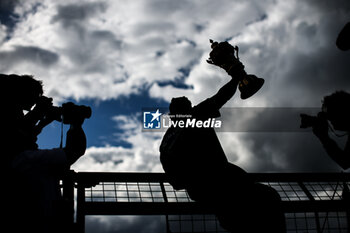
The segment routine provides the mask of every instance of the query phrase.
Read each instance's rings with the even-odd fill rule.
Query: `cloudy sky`
[[[257,94],[246,100],[241,100],[237,94],[225,107],[294,108],[320,108],[322,97],[338,90],[350,91],[350,52],[340,51],[335,45],[336,37],[346,22],[350,21],[350,2],[346,0],[287,0],[247,0],[181,0],[85,1],[63,0],[59,1],[13,0],[0,0],[0,73],[31,74],[43,81],[45,94],[54,98],[57,105],[69,101],[92,106],[93,116],[85,124],[88,141],[87,154],[72,167],[77,171],[106,171],[115,172],[128,171],[161,172],[158,149],[163,133],[146,133],[141,131],[141,108],[146,107],[167,107],[172,97],[186,95],[194,105],[211,96],[230,79],[225,72],[206,63],[210,50],[209,39],[220,41],[226,40],[240,48],[240,59],[245,65],[246,71],[265,79],[265,85]],[[250,172],[279,172],[340,171],[339,167],[328,158],[317,139],[310,133],[300,132],[284,132],[220,132],[218,135],[229,160]],[[129,224],[112,224],[114,220],[103,218],[91,218],[88,222],[89,226],[99,228],[102,233],[112,229],[127,232],[127,227],[135,227],[143,221],[148,222],[148,227],[162,230],[159,224],[137,218],[128,219]],[[38,141],[42,148],[58,147],[60,138],[60,125],[56,123],[47,127]],[[246,119],[232,118],[232,124],[245,124]],[[251,117],[259,121],[259,113]]]

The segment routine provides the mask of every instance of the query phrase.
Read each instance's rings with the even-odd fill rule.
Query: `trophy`
[[[262,87],[264,83],[264,79],[259,78],[252,74],[247,74],[244,69],[244,66],[239,60],[238,52],[239,50],[237,46],[233,46],[226,41],[218,43],[210,40],[212,50],[209,55],[210,56],[207,62],[214,65],[218,66],[224,69],[229,75],[234,76],[239,78],[239,82],[238,87],[241,94],[241,99],[247,99],[253,95]]]

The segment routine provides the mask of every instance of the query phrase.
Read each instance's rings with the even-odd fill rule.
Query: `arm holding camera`
[[[77,161],[81,156],[85,154],[86,146],[86,137],[81,124],[71,124],[69,129],[67,133],[66,144],[67,145],[63,148],[66,154],[69,166],[70,165],[71,165]]]
[[[319,119],[312,127],[313,133],[315,134],[322,144],[328,155],[341,167],[345,170],[349,168],[350,166],[350,144],[348,139],[344,149],[340,148],[336,141],[335,141],[331,138],[330,137],[328,133],[328,123],[326,118],[322,118],[318,117]]]
[[[324,138],[320,138],[320,140],[326,151],[329,156],[341,167],[345,170],[349,168],[350,166],[350,160],[349,156],[350,152],[350,145],[349,140],[348,140],[344,149],[343,151],[334,140],[328,137],[322,137]]]
[[[344,169],[348,169],[350,166],[350,142],[348,138],[344,149],[341,149],[335,140],[332,139],[329,135],[329,125],[327,117],[324,112],[320,112],[317,116],[310,116],[305,114],[301,114],[301,128],[306,128],[311,127],[314,134],[320,141],[325,149],[327,153],[338,165]]]
[[[52,98],[41,96],[36,103],[34,108],[23,117],[21,124],[21,128],[24,134],[27,135],[25,141],[30,145],[36,142],[37,137],[41,132],[43,128],[55,120],[71,126],[67,133],[66,141],[66,145],[63,149],[67,159],[67,165],[71,165],[86,152],[86,137],[82,127],[85,118],[89,118],[91,115],[91,108],[86,106],[78,106],[71,102],[65,103],[60,107],[53,106],[52,102]],[[30,146],[25,146],[23,150],[31,150],[36,148]]]
[[[34,137],[36,137],[41,133],[42,129],[53,121],[55,120],[51,115],[51,110],[53,106],[52,101],[54,99],[45,96],[41,96],[38,100],[33,110],[28,112],[24,117],[23,121],[23,125],[28,128]]]
[[[78,106],[70,102],[69,102],[62,105],[62,121],[66,124],[70,124],[70,128],[67,133],[66,144],[64,148],[67,158],[69,166],[78,160],[81,156],[85,154],[86,147],[87,145],[86,140],[86,136],[82,128],[83,123],[85,118],[90,118],[91,114],[91,110],[90,107],[84,106]]]
[[[86,136],[83,130],[82,125],[86,118],[90,118],[91,114],[91,108],[86,106],[80,105],[76,105],[71,102],[62,104],[62,107],[51,106],[46,116],[43,120],[39,122],[38,126],[40,130],[40,124],[41,122],[43,127],[54,120],[61,122],[64,124],[69,124],[70,128],[67,133],[66,141],[66,145],[63,149],[67,157],[68,165],[71,165],[79,159],[85,152],[87,144],[86,141]]]

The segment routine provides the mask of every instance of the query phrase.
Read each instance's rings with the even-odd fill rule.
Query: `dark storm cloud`
[[[91,3],[83,3],[64,5],[58,6],[57,10],[57,14],[52,18],[52,22],[60,22],[65,26],[69,26],[73,23],[80,22],[78,21],[83,21],[91,17],[92,17],[98,13],[103,12],[106,10],[107,5],[103,2],[95,2]]]
[[[320,110],[320,108],[225,108],[221,110],[222,119],[224,129],[218,129],[217,132],[237,132],[229,135],[232,137],[237,137],[242,146],[247,150],[251,152],[247,169],[251,172],[322,172],[339,171],[340,169],[337,164],[328,157],[321,144],[313,134],[310,128],[306,129],[300,129],[301,120],[300,115],[302,113],[315,116]],[[235,160],[240,157],[240,149],[228,147],[228,151],[227,155]],[[344,138],[333,137],[337,141],[342,141]]]
[[[327,155],[318,139],[310,132],[306,133],[290,133],[247,133],[240,136],[242,141],[247,142],[246,144],[253,155],[250,160],[249,172],[333,172],[337,172],[342,169],[333,161]]]
[[[5,25],[11,28],[14,26],[18,19],[18,15],[15,14],[14,11],[15,6],[18,4],[18,0],[0,0],[0,23]]]
[[[262,21],[254,22],[248,26],[260,25],[260,36],[265,39],[243,42],[239,44],[241,55],[243,62],[248,60],[252,65],[247,65],[247,69],[253,70],[256,75],[263,77],[266,81],[262,91],[269,100],[271,105],[288,107],[293,106],[317,106],[324,95],[339,89],[350,90],[349,73],[348,63],[350,54],[342,52],[336,47],[335,43],[339,32],[346,22],[350,20],[350,1],[300,1],[298,5],[303,5],[299,13],[291,14],[286,14],[286,20],[284,23],[274,24],[265,27],[274,16],[269,11],[265,11],[266,17],[261,17]],[[269,43],[269,41],[274,41],[274,43]],[[255,51],[259,51],[258,55]]]
[[[79,30],[72,29],[68,29],[67,33],[68,33],[73,37],[68,39],[69,47],[66,51],[67,56],[73,64],[80,67],[80,72],[87,73],[103,73],[107,71],[111,68],[105,59],[106,51],[111,51],[111,53],[118,53],[120,50],[123,42],[116,37],[113,32],[106,30],[96,30],[90,31],[83,26],[78,26]],[[116,66],[122,67],[123,66],[116,61],[115,60]],[[71,39],[75,38],[79,40]]]
[[[32,63],[37,65],[46,67],[55,64],[59,59],[59,55],[53,52],[38,47],[32,46],[17,46],[11,51],[6,51],[0,52],[0,61],[1,67],[14,67],[19,64],[24,62],[28,63]]]
[[[342,88],[346,90],[350,90],[349,73],[349,68],[348,64],[349,58],[349,53],[345,53],[338,50],[335,44],[336,39],[341,28],[343,27],[342,20],[338,19],[331,20],[327,17],[323,17],[318,25],[311,25],[304,22],[300,23],[297,27],[296,36],[301,38],[305,38],[303,42],[304,46],[318,46],[320,49],[311,53],[308,52],[296,54],[289,57],[290,62],[295,65],[287,72],[286,82],[286,86],[296,86],[312,88],[310,91],[321,98],[322,93],[332,92],[336,89]],[[348,8],[341,9],[349,14],[350,14],[350,8],[348,3]],[[328,8],[328,12],[332,9]],[[309,48],[305,48],[306,51]]]
[[[252,24],[263,21],[263,20],[267,19],[268,15],[267,17],[267,14],[263,14],[258,18],[256,19],[246,23],[246,26],[250,26],[248,25]]]
[[[322,1],[318,6],[314,0],[310,6],[320,15],[318,22],[298,18],[298,14],[292,17],[290,24],[282,24],[272,29],[276,45],[271,47],[266,41],[243,44],[240,48],[244,58],[252,53],[257,49],[263,52],[259,55],[251,57],[257,75],[264,73],[265,85],[261,91],[267,90],[266,94],[268,102],[273,105],[284,106],[313,106],[320,109],[323,96],[340,89],[350,91],[349,77],[350,73],[349,65],[350,53],[340,51],[335,44],[338,33],[346,21],[344,15],[350,15],[349,3],[339,7],[339,0],[336,5],[329,1]],[[266,112],[262,111],[252,116],[243,118],[243,125],[238,126],[249,129],[255,125],[259,132],[252,132],[235,135],[243,147],[251,153],[249,160],[241,164],[247,165],[248,171],[263,172],[336,172],[342,169],[328,157],[322,145],[312,132],[303,133],[281,132],[268,133],[271,128],[277,127],[288,128],[283,124],[297,122],[297,116],[290,120],[267,115],[263,117]],[[229,148],[226,144],[231,155],[236,163],[241,156],[237,150]],[[343,148],[342,138],[334,137],[335,141]],[[283,47],[294,45],[286,54]],[[237,124],[242,124],[240,120],[236,118]]]
[[[0,0],[0,24],[5,25],[6,27],[6,34],[5,41],[8,40],[12,37],[12,34],[15,29],[17,23],[18,23],[24,18],[31,14],[35,14],[40,6],[41,6],[41,3],[37,3],[33,4],[30,8],[23,12],[22,13],[21,15],[15,12],[15,10],[16,6],[20,4],[22,2],[19,0]]]
[[[164,15],[164,16],[172,14],[177,11],[188,7],[191,5],[189,1],[183,1],[185,0],[177,1],[170,1],[154,0],[145,6],[145,10],[151,12],[149,13]]]
[[[334,9],[341,10],[350,10],[350,2],[347,0],[338,0],[334,1],[324,0],[310,0],[309,3],[310,4],[314,6],[317,10],[318,11],[329,12],[329,11]]]
[[[62,27],[67,36],[65,39],[68,47],[66,54],[72,63],[80,67],[82,73],[103,73],[107,71],[109,66],[104,58],[106,51],[119,51],[121,47],[122,41],[117,38],[114,33],[108,30],[92,30],[88,24],[89,19],[101,14],[106,11],[107,5],[105,2],[97,2],[93,3],[82,3],[65,5],[57,7],[57,13],[51,20],[52,23],[59,23]]]
[[[141,36],[145,35],[149,33],[157,33],[160,31],[162,31],[164,33],[173,31],[175,29],[175,25],[173,23],[163,22],[142,22],[135,25],[134,24],[133,31],[134,35],[137,36]]]
[[[18,4],[18,0],[0,0],[0,23],[6,26],[6,33],[7,35],[5,39],[7,40],[12,36],[10,35],[14,29],[15,26],[19,19],[19,17],[14,11],[15,6]]]
[[[331,49],[324,49],[314,56],[304,54],[300,54],[291,59],[295,61],[296,66],[288,71],[285,85],[292,87],[310,89],[308,94],[313,94],[313,96],[319,96],[320,100],[323,95],[341,89],[346,90],[350,90],[349,73],[348,62],[349,54],[341,54],[335,48]]]
[[[279,133],[288,132],[306,132],[306,129],[300,129],[300,114],[303,113],[309,115],[316,116],[321,109],[322,108],[251,108],[247,107],[241,108],[225,108],[225,107],[220,110],[221,114],[220,120],[222,121],[222,125],[220,129],[217,129],[217,131],[222,132],[260,132],[264,133],[271,132]]]

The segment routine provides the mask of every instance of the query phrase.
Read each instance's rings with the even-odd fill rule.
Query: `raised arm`
[[[213,104],[214,106],[215,104],[215,109],[219,110],[225,103],[233,97],[237,89],[239,79],[233,77],[231,80],[222,87],[219,90],[215,95],[210,98]]]
[[[244,70],[244,65],[239,61],[238,56],[238,47],[234,47],[227,42],[214,42],[210,39],[212,51],[210,53],[210,58],[206,61],[210,64],[220,67],[226,71],[232,78],[229,82],[222,87],[214,96],[210,98],[212,101],[215,109],[220,109],[226,102],[232,98],[235,93],[240,80],[242,80],[246,74]]]

